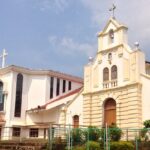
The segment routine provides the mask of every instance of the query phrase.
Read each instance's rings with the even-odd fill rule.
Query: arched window
[[[4,100],[3,87],[3,82],[0,81],[0,111],[3,111],[4,107]]]
[[[0,80],[0,103],[4,102],[3,101],[3,84]]]
[[[16,94],[15,109],[14,116],[16,117],[20,117],[21,115],[21,111],[22,99],[22,95],[23,81],[23,75],[19,73],[17,76],[16,89]]]
[[[103,70],[103,81],[108,81],[109,79],[109,70],[106,66]]]
[[[116,124],[116,101],[114,99],[110,98],[109,98],[105,101],[104,106],[104,126],[105,126],[107,122],[108,127],[109,126],[113,124]]]
[[[74,128],[78,128],[79,126],[79,116],[78,115],[74,115],[73,118],[73,124]]]
[[[114,33],[113,29],[110,29],[109,34],[109,42],[110,44],[114,42]]]
[[[115,64],[113,67],[112,65],[111,72],[111,80],[113,80],[117,79],[117,66]]]

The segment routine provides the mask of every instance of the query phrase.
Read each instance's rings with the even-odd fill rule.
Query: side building
[[[65,106],[81,89],[83,85],[82,79],[77,77],[50,70],[34,70],[16,66],[11,65],[5,68],[0,69],[0,128],[0,133],[1,137],[7,138],[16,137],[31,137],[36,135],[38,137],[43,136],[44,132],[45,134],[44,128],[48,128],[51,123],[58,124],[63,123],[60,119],[62,106]],[[32,134],[34,131],[34,135]]]

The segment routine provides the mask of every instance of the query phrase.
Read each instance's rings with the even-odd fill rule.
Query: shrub
[[[66,146],[66,144],[62,141],[61,137],[56,137],[53,139],[52,148],[54,150],[64,150]]]
[[[110,149],[113,150],[134,150],[134,145],[132,143],[123,141],[118,141],[120,142],[111,142],[110,145]]]
[[[143,149],[144,148],[150,148],[150,141],[146,141],[148,142],[142,142]]]
[[[140,136],[143,138],[145,138],[145,136],[148,130],[147,128],[143,128],[140,133]]]
[[[108,128],[108,136],[111,141],[119,141],[121,138],[122,132],[123,131],[114,124],[112,125]],[[106,135],[106,128],[103,128],[101,132],[101,137],[103,141],[104,139],[104,131]]]
[[[145,120],[143,123],[144,127],[141,131],[140,134],[140,138],[144,139],[146,141],[150,140],[149,137],[149,131],[148,133],[149,129],[147,128],[150,128],[150,120]]]
[[[122,130],[115,125],[112,126],[111,125],[109,129],[110,133],[110,139],[113,141],[119,141],[121,137],[122,133]]]
[[[100,150],[100,144],[98,142],[92,141],[88,141],[86,144],[86,148],[89,148],[89,150]]]
[[[86,149],[93,150],[102,150],[100,148],[100,144],[97,142],[93,141],[89,141],[84,145],[82,145],[74,146],[72,150],[88,150]]]
[[[145,128],[150,128],[150,120],[145,120],[143,124],[144,124]]]
[[[71,135],[72,137],[73,145],[79,144],[83,144],[85,140],[84,134],[82,129],[76,128],[74,130],[73,128]]]
[[[86,140],[86,141],[90,140],[88,141],[98,141],[101,136],[101,130],[98,128],[93,126],[89,126],[88,128],[84,133]]]
[[[86,150],[85,146],[76,146],[71,149],[73,150]]]

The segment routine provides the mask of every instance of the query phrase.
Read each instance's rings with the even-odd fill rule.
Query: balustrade
[[[103,88],[106,89],[110,88],[115,87],[118,85],[117,80],[110,80],[112,81],[107,81],[103,82]]]

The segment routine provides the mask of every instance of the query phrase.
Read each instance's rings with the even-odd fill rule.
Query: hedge
[[[111,142],[110,145],[111,150],[134,150],[134,145],[130,142],[123,141],[120,141],[116,142]]]

